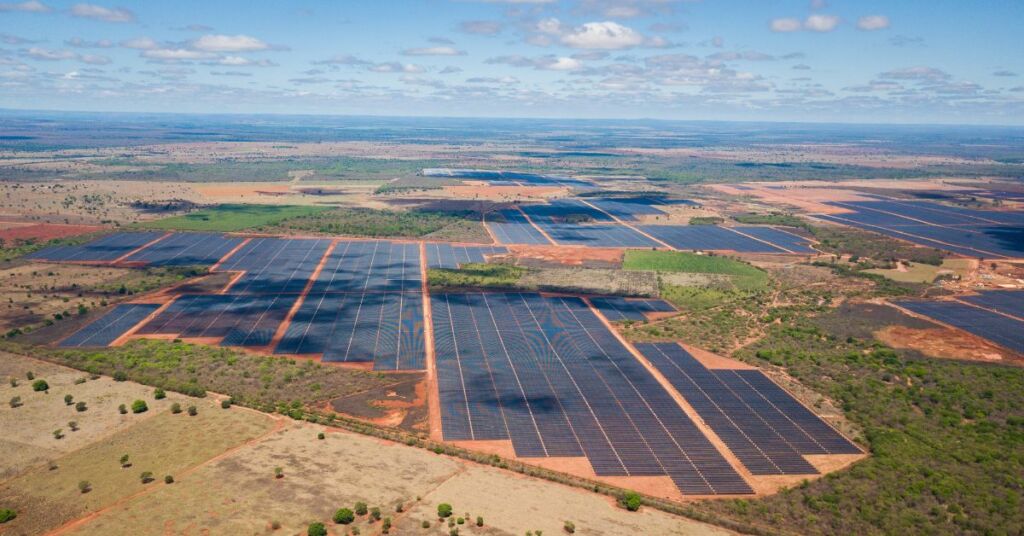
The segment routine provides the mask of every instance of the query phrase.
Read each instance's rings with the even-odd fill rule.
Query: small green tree
[[[369,516],[371,521],[376,521],[381,519],[381,511],[379,507],[370,508]]]
[[[320,440],[324,440],[325,438],[325,434],[322,432],[321,432],[317,434],[317,439]]]
[[[0,524],[9,522],[10,521],[17,517],[16,512],[12,509],[5,508],[0,510]]]
[[[44,380],[40,379],[33,382],[32,387],[34,391],[39,392],[47,392],[49,388],[48,383]]]
[[[131,407],[132,413],[139,414],[147,411],[148,407],[145,401],[141,400],[137,400],[132,403]]]
[[[75,410],[78,412],[84,412],[88,409],[87,406],[86,402],[82,401],[80,401],[75,404]]]
[[[309,524],[307,531],[307,536],[327,536],[327,531],[323,523],[317,522]]]
[[[171,412],[174,414],[178,414],[182,411],[180,403],[176,402],[174,402],[171,406]]]
[[[120,465],[122,468],[126,468],[131,466],[129,454],[125,454],[120,457],[119,461]]]
[[[367,503],[359,501],[354,504],[355,513],[360,516],[366,515],[368,511]]]
[[[638,493],[630,491],[624,494],[620,500],[620,505],[630,511],[638,511],[642,503],[642,499]]]
[[[140,474],[140,479],[141,483],[146,484],[151,482],[154,480],[152,471],[145,471]]]
[[[450,517],[452,514],[452,506],[447,503],[440,503],[437,508],[438,517],[442,519]]]
[[[347,525],[353,522],[355,518],[354,512],[350,509],[346,508],[341,508],[336,511],[333,517],[333,521],[337,524]]]
[[[197,414],[197,407],[194,405],[190,405],[187,410],[188,415],[191,416],[196,416]]]
[[[429,529],[430,527],[430,522],[426,520],[425,520],[421,522],[421,527],[425,529]]]
[[[225,399],[220,402],[221,409],[229,409],[232,405],[232,403],[230,399]]]
[[[118,406],[118,410],[120,414],[127,414],[128,410],[125,404],[121,404]]]
[[[91,484],[88,480],[79,481],[78,486],[80,493],[88,493],[91,489]]]
[[[53,434],[54,438],[58,440],[63,438],[64,436],[63,431],[62,429],[58,429],[53,431]]]
[[[477,516],[476,521],[476,526],[481,527],[484,525],[484,521],[482,517],[483,516]]]
[[[18,382],[16,378],[11,377],[9,380],[10,386],[13,388],[18,386]]]
[[[69,406],[73,404],[73,396],[69,394],[64,395],[64,400],[65,404]]]
[[[383,519],[382,528],[382,532],[386,534],[387,533],[389,532],[392,525],[392,521],[390,517],[387,517]]]
[[[17,408],[22,406],[23,405],[22,400],[20,396],[15,396],[11,398],[9,403],[11,408]]]
[[[462,525],[465,524],[465,518],[461,517],[456,518],[456,522],[458,525]]]
[[[274,474],[277,479],[283,478],[284,474],[283,472],[283,468],[278,466],[274,468]]]
[[[154,397],[156,400],[160,400],[166,398],[166,394],[164,390],[161,388],[156,388],[154,392]]]
[[[571,534],[575,533],[575,526],[573,522],[569,521],[565,521],[563,527],[564,531],[567,533]]]
[[[113,376],[114,381],[120,382],[127,381],[127,376],[125,372],[121,371],[116,371]]]
[[[29,371],[26,374],[26,376],[27,380],[31,381],[35,379],[35,376],[33,372]]]
[[[174,483],[174,479],[172,475],[166,475],[164,478],[165,485],[166,484],[170,484]]]
[[[69,429],[73,432],[75,432],[79,430],[78,424],[77,421],[69,421],[68,424]]]

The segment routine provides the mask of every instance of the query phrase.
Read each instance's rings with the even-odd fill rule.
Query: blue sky
[[[97,4],[36,0],[0,0],[0,108],[60,110],[620,118],[918,123],[1024,124],[1024,1],[688,0],[476,0],[272,2],[232,1],[182,1]]]

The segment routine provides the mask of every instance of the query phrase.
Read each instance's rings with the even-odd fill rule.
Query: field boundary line
[[[426,242],[421,241],[419,245],[421,278],[421,297],[423,312],[423,321],[425,360],[428,413],[428,432],[431,439],[438,441],[443,440],[439,390],[439,385],[437,380],[436,357],[433,328],[432,306],[429,288]]]
[[[252,241],[252,237],[245,237],[242,241],[229,251],[222,256],[218,261],[207,270],[210,272],[217,272],[223,263],[234,255],[245,246]]]
[[[758,238],[752,235],[739,231],[735,228],[729,227],[721,227],[723,228],[740,235],[763,243],[779,249],[787,253],[794,254],[797,253],[784,247],[773,243],[767,240]]]
[[[108,262],[112,265],[125,261],[129,257],[151,246],[156,243],[161,241],[172,235],[173,233],[167,230],[164,234],[136,248],[113,260]]]
[[[551,245],[559,245],[551,236],[533,221],[530,217],[521,207],[517,206],[516,208],[524,217],[528,223],[532,226],[543,236],[549,241]]]
[[[174,298],[162,304],[156,309],[149,314],[107,345],[111,347],[122,346],[144,326],[161,314],[175,302],[177,298]]]
[[[965,305],[996,314],[1015,320],[1019,322],[1024,322],[1024,318],[1008,313],[994,309],[969,302],[964,301],[962,296],[956,296],[952,300]]]
[[[657,238],[622,220],[616,216],[599,207],[598,207],[583,199],[579,199],[580,202],[611,217],[617,223],[631,229],[644,236],[672,250],[676,249],[665,242]]]
[[[293,319],[304,303],[308,295],[326,264],[328,259],[340,241],[336,239],[331,241],[308,280],[306,284],[286,316],[279,325],[267,347],[271,352],[285,335]]]

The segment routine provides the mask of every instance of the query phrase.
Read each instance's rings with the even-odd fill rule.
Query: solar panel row
[[[580,245],[594,247],[653,247],[658,246],[657,242],[631,228],[617,223],[603,224],[590,224],[584,225],[560,223],[546,223],[539,226],[560,245]]]
[[[736,232],[728,228],[711,225],[645,225],[638,228],[644,232],[679,250],[730,250],[739,252],[762,253],[785,253],[782,249]],[[745,234],[750,227],[736,228]]]
[[[69,246],[56,246],[45,248],[27,255],[26,258],[36,260],[82,262],[108,262],[113,261],[150,242],[151,242],[165,235],[161,232],[120,232],[105,236],[85,244]]]
[[[219,266],[217,271],[242,271],[246,272],[231,287],[231,293],[298,293],[302,291],[331,242],[326,239],[304,239],[254,238]]]
[[[62,341],[58,346],[65,347],[92,347],[107,346],[136,325],[161,306],[158,304],[121,304]]]
[[[469,263],[486,263],[485,255],[504,254],[508,252],[507,248],[500,246],[464,246],[445,243],[429,243],[425,245],[426,249],[428,268],[457,269],[460,264]]]
[[[284,320],[298,296],[294,294],[233,294],[187,295],[178,298],[158,315],[139,330],[137,334],[169,334],[184,338],[200,338],[221,339],[221,346],[265,347],[270,344],[280,324]]]
[[[661,299],[628,299],[621,297],[590,298],[591,303],[609,320],[613,321],[628,320],[646,320],[645,313],[668,312],[675,312],[675,307]]]
[[[579,298],[544,298],[536,294],[441,294],[432,298],[443,434],[447,440],[511,438],[517,456],[528,457],[586,455],[597,475],[668,475],[686,494],[717,494],[750,493],[750,489],[677,404]]]
[[[737,230],[745,234],[761,240],[765,241],[789,251],[796,253],[807,253],[812,254],[818,252],[809,246],[808,240],[802,237],[783,230],[772,227],[738,227]]]
[[[274,354],[322,354],[325,362],[374,362],[374,370],[418,370],[424,368],[425,351],[423,334],[422,295],[417,293],[362,293],[308,294],[275,349]]]
[[[515,209],[508,209],[499,211],[502,221],[489,221],[485,223],[501,244],[527,244],[548,245],[552,243],[527,220],[521,212]]]
[[[760,371],[709,370],[676,343],[662,344],[638,344],[637,348],[668,380],[752,473],[758,475],[787,474],[817,474],[817,470],[803,458],[802,454],[857,453],[859,449],[807,411],[797,411],[796,407],[803,407],[794,400],[784,407],[794,414],[787,414],[748,382],[746,377],[754,374],[761,375]],[[790,398],[780,389],[771,395],[777,399],[780,393]],[[766,383],[758,381],[757,385],[764,387]]]
[[[637,216],[646,215],[661,215],[666,213],[657,207],[663,202],[654,198],[593,198],[586,201],[622,221],[637,221]]]
[[[235,247],[242,242],[241,238],[225,236],[221,234],[201,233],[175,233],[127,257],[124,261],[131,262],[138,262],[156,266],[174,266],[211,265],[217,262]]]
[[[955,301],[898,301],[897,305],[984,338],[1019,353],[1024,353],[1024,323],[1004,315]]]
[[[419,245],[414,243],[401,243],[386,241],[352,241],[338,243],[328,256],[311,289],[311,293],[352,292],[421,291],[422,281]]]
[[[972,304],[997,311],[1002,313],[1024,319],[1024,291],[1008,290],[998,290],[996,291],[981,291],[977,296],[968,296],[961,299]]]

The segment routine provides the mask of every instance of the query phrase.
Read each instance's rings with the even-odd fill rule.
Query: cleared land
[[[460,242],[491,243],[491,239],[484,228],[479,216],[469,212],[451,212],[408,210],[381,210],[366,208],[337,208],[289,219],[269,230],[289,234],[303,234],[405,238],[424,238],[432,240]]]

